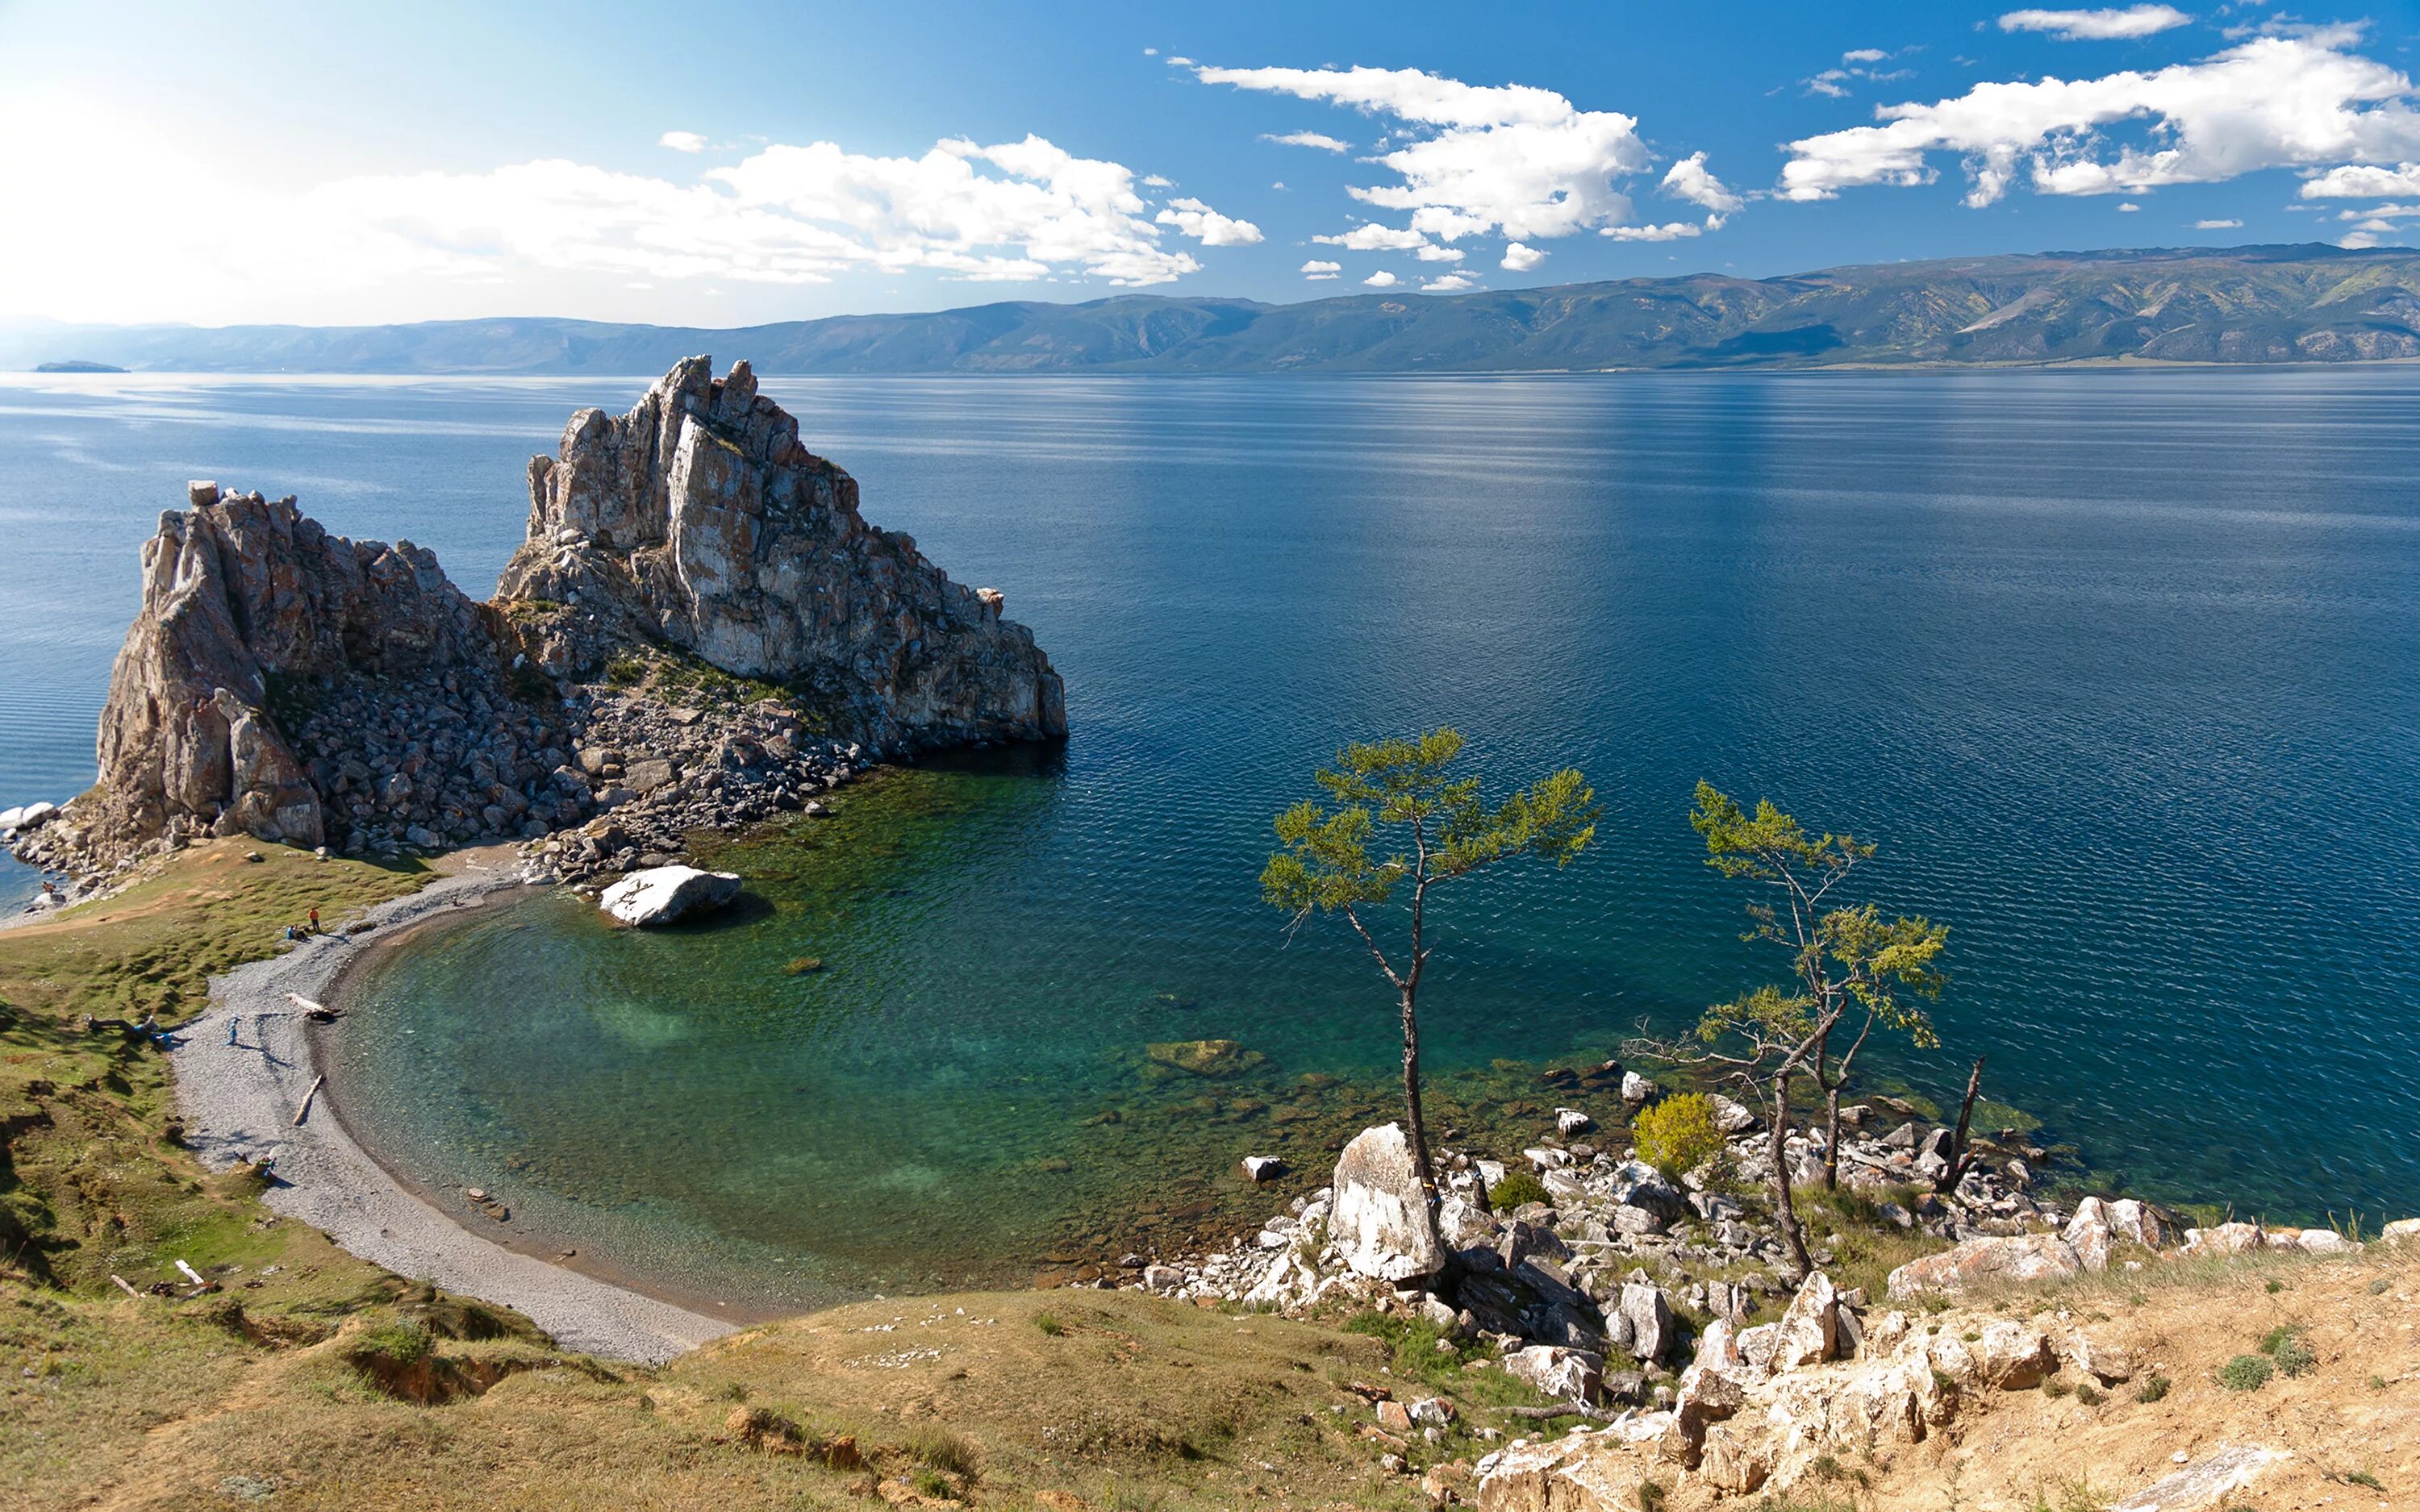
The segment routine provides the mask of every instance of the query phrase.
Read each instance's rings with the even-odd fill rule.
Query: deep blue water
[[[933,1094],[957,1043],[926,1022],[1103,1042],[1233,1033],[1291,1071],[1382,1066],[1389,1044],[1365,962],[1331,930],[1284,942],[1253,891],[1271,814],[1341,741],[1452,721],[1499,782],[1577,764],[1608,806],[1597,853],[1562,877],[1528,875],[1453,902],[1429,1016],[1440,1067],[1604,1046],[1642,1017],[1668,1027],[1764,978],[1739,933],[1743,896],[1705,870],[1684,814],[1698,777],[1879,841],[1878,896],[1952,924],[1943,1053],[1893,1067],[1938,1089],[1965,1057],[1990,1054],[1989,1087],[2143,1192],[2296,1216],[2419,1212],[2420,952],[2407,925],[2420,898],[2420,372],[2375,371],[1630,376],[1449,379],[767,380],[812,442],[861,478],[867,511],[966,580],[1001,587],[1065,673],[1074,734],[1058,767],[988,800],[926,889],[852,921],[885,936],[878,964],[814,979],[819,1009],[918,1047],[901,1100]],[[465,586],[484,593],[523,529],[522,464],[581,403],[624,406],[643,381],[16,379],[1,388],[0,802],[67,795],[90,777],[90,724],[132,595],[134,548],[191,475],[301,497],[333,529],[430,545]],[[441,1056],[362,1053],[398,1085],[491,1099],[479,1116],[508,1126],[544,1088],[475,1086],[480,1016],[458,1013]],[[459,1128],[434,1118],[392,1133],[434,1176]],[[607,948],[561,918],[531,924],[588,970]],[[943,1176],[920,1202],[974,1205]],[[1175,1026],[1152,1016],[1161,994],[1189,1004]],[[756,1197],[779,1200],[782,1175],[755,1168]]]

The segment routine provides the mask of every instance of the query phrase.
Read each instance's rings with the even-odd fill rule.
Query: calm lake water
[[[1073,735],[1062,752],[919,773],[845,795],[839,820],[742,850],[759,906],[720,928],[646,937],[609,934],[571,900],[499,911],[378,973],[342,1035],[347,1114],[406,1172],[507,1193],[520,1217],[652,1277],[767,1304],[1032,1271],[1267,1204],[1218,1173],[1240,1153],[1289,1149],[1309,1165],[1382,1093],[1391,1044],[1387,1001],[1357,945],[1315,922],[1289,940],[1254,890],[1271,816],[1341,741],[1451,721],[1499,787],[1567,762],[1588,772],[1607,808],[1597,853],[1564,874],[1522,872],[1450,898],[1428,1026],[1450,1117],[1474,1129],[1535,1130],[1555,1103],[1527,1062],[1606,1052],[1639,1020],[1670,1028],[1773,969],[1738,938],[1745,895],[1707,871],[1684,816],[1698,777],[1881,842],[1873,895],[1952,925],[1943,1052],[1879,1068],[1939,1096],[1972,1055],[1989,1054],[1988,1089],[2079,1148],[2101,1181],[2281,1217],[2420,1212],[2420,951],[2408,928],[2420,890],[2420,372],[2375,370],[1356,379],[767,380],[814,445],[858,474],[871,518],[907,531],[962,580],[1001,587],[1065,674]],[[90,727],[134,592],[134,548],[191,475],[286,493],[341,532],[418,540],[482,594],[523,530],[522,465],[582,403],[623,408],[644,381],[16,379],[1,386],[0,802],[68,795],[91,777]],[[1153,1063],[1152,1041],[1232,1037],[1267,1058],[1235,1078],[1203,1081]]]

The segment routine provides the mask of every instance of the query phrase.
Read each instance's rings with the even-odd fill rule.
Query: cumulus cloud
[[[1970,182],[1967,205],[1983,207],[2001,199],[2023,172],[2038,193],[2137,193],[2171,184],[2214,181],[2270,168],[2330,162],[2378,162],[2420,156],[2420,112],[2412,108],[2411,82],[2395,69],[2349,52],[2355,34],[2339,27],[2305,37],[2259,37],[2198,62],[2082,80],[1986,83],[1954,99],[1880,108],[1881,123],[1794,141],[1779,193],[1794,200],[1827,200],[1845,188],[1870,185],[1915,186],[1935,178],[1932,152],[1960,152]],[[2104,128],[2148,120],[2145,142],[2113,145],[2102,137]]]
[[[2121,202],[2116,208],[2120,212],[2138,212],[2141,208],[2138,204],[2132,202]]]
[[[1725,217],[1742,208],[1744,198],[1727,188],[1706,166],[1706,152],[1700,151],[1674,162],[1664,177],[1661,187],[1664,193],[1705,207],[1715,217]],[[1718,227],[1721,222],[1717,219],[1713,224]]]
[[[1305,262],[1299,270],[1310,281],[1334,280],[1341,274],[1342,263],[1313,259]]]
[[[1196,198],[1181,197],[1171,200],[1153,219],[1156,224],[1169,225],[1208,246],[1250,245],[1264,240],[1263,231],[1252,223],[1225,216]]]
[[[1419,260],[1429,262],[1461,262],[1466,254],[1461,248],[1435,245],[1419,248],[1417,255]]]
[[[2398,194],[2420,194],[2420,163],[2404,162],[2395,166],[2347,165],[2335,167],[2304,182],[2299,196],[2305,199],[2388,196]]]
[[[1147,187],[1163,189],[1173,187],[1173,181],[1157,174],[1144,175],[1140,182]]]
[[[2365,208],[2342,210],[2337,218],[2343,221],[2361,221],[2365,223],[2361,228],[2374,230],[2390,228],[2387,224],[2395,220],[2420,217],[2420,204],[2385,203]]]
[[[1431,244],[1426,237],[1419,231],[1387,226],[1374,223],[1366,223],[1345,233],[1314,235],[1311,239],[1315,243],[1339,246],[1355,251],[1398,251],[1422,248]]]
[[[2067,10],[2028,8],[2004,13],[1997,19],[2000,29],[2007,32],[2027,31],[2044,33],[2068,40],[2139,39],[2190,23],[2193,16],[2165,4],[2143,4],[2121,8]]]
[[[2214,230],[2241,228],[2244,223],[2239,219],[2203,219],[2193,224],[2195,230]]]
[[[1341,154],[1351,150],[1352,144],[1333,136],[1311,131],[1303,131],[1281,134],[1264,133],[1261,139],[1273,144],[1311,147]]]
[[[551,159],[483,169],[359,176],[312,184],[233,180],[168,147],[155,130],[96,131],[72,168],[23,161],[0,164],[0,203],[44,207],[58,224],[82,226],[116,251],[98,257],[76,238],[9,238],[0,248],[0,283],[47,290],[51,310],[67,318],[386,318],[488,311],[545,290],[618,291],[647,283],[691,299],[717,291],[819,284],[846,273],[928,270],[960,280],[1019,280],[1082,275],[1122,285],[1161,285],[1202,266],[1170,232],[1218,246],[1259,240],[1259,231],[1193,200],[1168,206],[1163,224],[1125,164],[1077,156],[1039,137],[989,145],[949,139],[912,158],[857,155],[830,142],[774,146],[697,175],[652,176]],[[278,236],[228,242],[227,224],[275,225]]]
[[[1885,60],[1892,55],[1889,52],[1880,49],[1866,48],[1847,51],[1840,55],[1843,64],[1869,64]]]
[[[699,133],[682,131],[667,131],[659,138],[659,146],[683,153],[694,154],[703,152],[708,145],[706,138]]]
[[[1674,222],[1662,224],[1604,227],[1599,234],[1618,240],[1654,242],[1668,241],[1700,236],[1704,228],[1695,223]]]
[[[1508,271],[1524,272],[1533,270],[1546,259],[1547,255],[1544,251],[1515,241],[1506,247],[1499,266]]]
[[[1366,285],[1375,287],[1390,287],[1401,282],[1393,272],[1382,270],[1369,275],[1363,282]]]
[[[1423,292],[1447,293],[1466,291],[1478,286],[1474,280],[1462,272],[1452,272],[1434,278],[1420,286]]]
[[[1202,82],[1329,103],[1408,123],[1390,136],[1395,145],[1369,161],[1392,172],[1396,182],[1350,187],[1348,193],[1363,204],[1408,213],[1408,225],[1394,250],[1499,232],[1510,240],[1536,240],[1622,224],[1632,216],[1631,201],[1614,183],[1647,171],[1653,158],[1637,133],[1636,117],[1615,112],[1584,111],[1553,90],[1520,85],[1481,86],[1413,69],[1258,68],[1241,69],[1197,65],[1193,71]],[[1327,244],[1357,245],[1351,240],[1322,237]]]

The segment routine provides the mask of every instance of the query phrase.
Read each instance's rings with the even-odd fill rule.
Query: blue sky
[[[1079,301],[1128,289],[1287,301],[1345,292],[1506,287],[1705,270],[1761,276],[1847,263],[2039,249],[2320,240],[2400,245],[2420,219],[2420,12],[2409,4],[2341,12],[2180,3],[2175,7],[1231,5],[473,6],[125,5],[109,10],[0,3],[0,111],[21,148],[0,169],[13,232],[0,254],[0,315],[88,320],[366,322],[521,313],[721,325],[1030,298]]]

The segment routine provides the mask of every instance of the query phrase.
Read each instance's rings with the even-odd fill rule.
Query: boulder
[[[27,805],[0,810],[0,831],[14,831],[30,830],[43,825],[58,813],[57,806],[48,802],[37,802]]]
[[[1714,1120],[1717,1129],[1727,1134],[1735,1134],[1748,1132],[1760,1127],[1761,1120],[1755,1113],[1738,1102],[1716,1092],[1709,1096]]]
[[[1501,1366],[1509,1376],[1525,1382],[1548,1397],[1581,1405],[1592,1404],[1598,1397],[1602,1384],[1602,1359],[1590,1352],[1559,1346],[1533,1345],[1505,1353]]]
[[[1595,1120],[1583,1111],[1565,1107],[1556,1109],[1558,1136],[1568,1138],[1590,1132],[1595,1127]]]
[[[1221,1077],[1239,1074],[1264,1064],[1266,1058],[1262,1052],[1251,1050],[1232,1040],[1207,1039],[1192,1041],[1149,1043],[1145,1048],[1147,1057],[1154,1063],[1204,1077]]]
[[[2258,1477],[2271,1464],[2287,1458],[2287,1451],[2264,1446],[2222,1444],[2215,1453],[2171,1473],[2114,1504],[2109,1512],[2186,1512],[2221,1505]]]
[[[680,864],[634,872],[606,888],[600,900],[600,908],[617,920],[632,926],[653,926],[668,924],[689,916],[711,911],[729,903],[739,892],[743,881],[737,873],[706,872]]]
[[[2380,1237],[2382,1242],[2392,1244],[2412,1243],[2420,1243],[2420,1217],[2395,1220],[2384,1225]]]
[[[1628,1348],[1636,1358],[1650,1363],[1663,1361],[1678,1343],[1678,1329],[1668,1299],[1660,1288],[1650,1283],[1629,1282],[1622,1286],[1615,1310],[1628,1326]]]
[[[1928,1291],[1956,1292],[1981,1281],[2018,1282],[2079,1274],[2085,1268],[2073,1246],[2055,1234],[2028,1235],[1971,1239],[1941,1253],[1920,1257],[1891,1272],[1887,1281],[1888,1293],[1894,1300],[1906,1300]]]
[[[2236,1222],[2219,1225],[2210,1228],[2191,1228],[2186,1231],[2180,1253],[2186,1256],[2230,1256],[2253,1252],[2264,1247],[2265,1236],[2260,1227],[2250,1223]]]
[[[1788,1371],[1831,1359],[1839,1352],[1839,1302],[1835,1287],[1823,1271],[1815,1271],[1802,1283],[1777,1326],[1769,1365],[1775,1372]]]
[[[2151,1206],[2137,1199],[2121,1198],[2105,1205],[2114,1239],[2157,1251],[2164,1246],[2167,1237],[2158,1212]]]
[[[1624,1103],[1635,1104],[1644,1103],[1652,1099],[1655,1090],[1654,1084],[1644,1076],[1635,1072],[1624,1072],[1621,1078],[1620,1095]]]
[[[2115,1237],[2106,1206],[2100,1197],[2087,1196],[2080,1201],[2063,1234],[2063,1238],[2075,1251],[2083,1269],[2097,1272],[2106,1268]]]
[[[1246,1156],[1239,1162],[1239,1170],[1246,1180],[1256,1184],[1279,1179],[1286,1173],[1286,1166],[1281,1158],[1265,1156]]]
[[[1357,1274],[1384,1281],[1402,1282],[1433,1277],[1444,1268],[1446,1256],[1426,1217],[1426,1195],[1402,1125],[1392,1123],[1365,1130],[1345,1146],[1335,1170],[1328,1235],[1348,1267]]]

